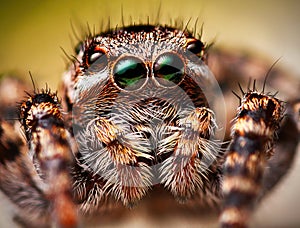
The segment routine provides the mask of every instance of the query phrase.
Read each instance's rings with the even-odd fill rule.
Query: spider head
[[[126,186],[150,186],[161,181],[160,173],[164,166],[169,166],[170,162],[177,150],[183,151],[187,161],[192,158],[212,161],[215,156],[215,152],[208,152],[213,146],[201,146],[197,143],[201,137],[208,141],[213,136],[215,125],[215,116],[212,110],[215,99],[222,100],[222,94],[212,74],[201,59],[204,49],[203,42],[193,37],[190,33],[166,27],[144,26],[135,26],[107,32],[86,40],[84,47],[78,54],[80,65],[73,71],[78,73],[72,76],[75,81],[71,97],[72,105],[73,132],[78,143],[81,162],[85,164],[89,171],[104,178],[108,183],[115,182],[112,178],[116,178]],[[118,170],[119,165],[127,169],[138,168],[134,171],[125,172],[123,177]],[[135,172],[142,180],[133,179],[130,175]],[[182,149],[182,144],[194,145],[187,149]]]

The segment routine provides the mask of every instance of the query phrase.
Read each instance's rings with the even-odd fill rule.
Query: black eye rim
[[[147,66],[144,61],[140,58],[136,56],[132,55],[124,54],[115,59],[114,63],[111,66],[111,70],[110,77],[114,85],[119,89],[126,92],[138,91],[142,89],[146,84],[148,80],[149,70]],[[125,89],[128,87],[123,88],[116,82],[115,75],[115,69],[118,64],[123,60],[127,60],[125,59],[133,59],[137,60],[137,61],[143,69],[144,73],[144,77],[141,77],[145,79],[143,82],[144,83],[136,84],[138,85],[137,88]]]
[[[186,75],[186,68],[187,68],[186,64],[186,60],[183,55],[177,52],[173,51],[167,51],[162,53],[161,53],[157,55],[153,62],[152,69],[152,80],[154,80],[156,84],[160,86],[161,87],[168,88],[172,88],[176,87],[180,85],[184,79]],[[160,57],[164,56],[166,55],[172,55],[178,57],[180,60],[182,64],[183,69],[182,78],[177,83],[173,82],[171,83],[176,84],[171,86],[167,85],[164,85],[160,83],[158,79],[162,77],[157,77],[156,71],[155,69],[157,61]]]

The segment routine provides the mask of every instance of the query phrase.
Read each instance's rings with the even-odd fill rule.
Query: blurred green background
[[[150,0],[146,1],[138,0],[130,0],[126,1],[116,0],[80,1],[60,1],[56,0],[50,1],[12,1],[1,2],[0,13],[0,72],[19,74],[29,80],[28,71],[31,71],[40,88],[47,83],[55,89],[66,66],[63,60],[63,54],[60,47],[64,48],[68,54],[73,52],[72,41],[75,41],[71,26],[71,20],[79,35],[82,31],[79,26],[85,27],[87,22],[98,31],[99,25],[102,21],[105,26],[109,17],[113,28],[116,24],[121,25],[121,5],[123,9],[125,23],[129,23],[130,16],[136,22],[146,22],[149,15],[150,21],[155,21],[160,4],[161,10],[159,20],[162,24],[169,23],[171,19],[181,18],[186,23],[191,17],[191,27],[198,17],[199,28],[204,21],[204,41],[216,41],[217,46],[238,50],[249,50],[258,55],[266,57],[273,61],[281,57],[279,65],[300,78],[300,25],[300,0],[284,0],[242,1],[234,0],[222,1],[212,0],[208,1],[198,0]],[[270,197],[263,202],[255,216],[255,227],[297,227],[300,223],[299,213],[300,209],[300,200],[298,196],[300,189],[300,162],[298,158],[292,172],[275,192],[274,196]]]
[[[300,28],[298,24],[300,20],[300,1],[267,0],[259,1],[240,1],[236,0],[222,1],[213,0],[209,1],[197,0],[168,0],[164,1],[160,0],[129,0],[125,1],[117,0],[81,1],[60,1],[56,0],[50,1],[2,1],[0,11],[0,26],[1,30],[0,43],[0,72],[15,72],[25,76],[30,69],[35,78],[39,77],[40,86],[44,86],[46,82],[55,88],[62,72],[65,68],[60,47],[64,48],[68,53],[72,53],[71,37],[74,38],[71,27],[71,20],[75,28],[87,23],[98,30],[101,20],[105,26],[109,17],[112,25],[121,25],[121,5],[123,7],[125,22],[129,23],[130,16],[136,22],[146,22],[149,15],[150,21],[155,20],[160,4],[162,9],[159,20],[162,24],[169,23],[171,19],[180,18],[186,22],[191,18],[191,27],[197,18],[199,28],[204,21],[204,41],[216,40],[217,45],[237,49],[241,48],[251,50],[256,53],[268,56],[273,60],[282,57],[280,64],[293,71],[300,74],[300,68],[298,62],[300,58],[299,46]],[[80,29],[76,31],[81,34]]]

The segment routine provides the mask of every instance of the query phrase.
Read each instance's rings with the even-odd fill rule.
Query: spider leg
[[[8,122],[0,119],[0,190],[17,206],[18,214],[17,212],[19,218],[25,219],[28,221],[22,221],[22,223],[26,224],[30,223],[31,225],[44,226],[49,223],[49,218],[47,214],[49,210],[49,203],[43,192],[43,184],[36,172],[32,163],[27,155],[28,150],[24,138],[20,133],[20,127],[19,122],[15,123]],[[34,223],[38,220],[38,224]],[[26,208],[26,210],[22,209]]]
[[[167,189],[170,189],[171,193],[180,201],[184,201],[190,198],[194,193],[199,192],[201,197],[201,191],[209,193],[211,188],[212,198],[215,198],[217,190],[208,186],[214,181],[218,182],[218,175],[214,176],[211,176],[213,180],[208,177],[212,172],[211,168],[219,153],[220,146],[217,141],[212,140],[210,136],[213,136],[216,125],[213,112],[209,108],[201,107],[194,110],[186,117],[181,121],[180,125],[182,129],[177,144],[174,154],[164,161],[163,165],[160,171],[162,182]]]
[[[276,131],[279,129],[279,124],[282,118],[283,112],[283,106],[281,102],[275,98],[253,91],[245,93],[231,132],[232,140],[225,156],[224,169],[224,176],[222,189],[224,196],[224,204],[220,219],[222,227],[245,227],[251,211],[262,189],[262,182],[264,170],[268,158],[272,156],[273,152],[272,147]]]
[[[94,182],[95,188],[93,191],[102,196],[96,199],[94,195],[86,196],[81,207],[86,212],[96,207],[100,207],[101,200],[110,195],[113,195],[116,199],[121,201],[125,205],[129,207],[133,205],[147,193],[150,183],[151,174],[148,166],[143,166],[138,163],[138,158],[148,156],[138,151],[139,138],[131,138],[133,134],[127,133],[129,132],[123,133],[124,129],[120,129],[111,122],[104,118],[98,118],[90,122],[84,132],[79,133],[80,136],[77,139],[81,156],[83,161],[88,164],[89,170],[98,180]],[[93,206],[89,205],[91,201],[98,201]],[[130,143],[126,143],[126,141],[130,141]]]
[[[288,103],[287,108],[286,115],[283,122],[281,127],[278,133],[278,140],[276,144],[275,153],[273,157],[268,161],[266,172],[264,173],[263,180],[263,190],[261,194],[261,198],[271,190],[281,179],[289,170],[293,162],[295,157],[300,136],[300,122],[299,115],[300,101],[298,101]]]
[[[71,136],[65,128],[59,106],[59,102],[55,93],[51,93],[49,90],[43,91],[36,93],[23,102],[21,106],[20,113],[21,122],[25,130],[25,134],[28,141],[29,151],[29,155],[33,161],[38,174],[45,184],[45,188],[43,189],[45,197],[50,203],[54,219],[59,227],[77,227],[77,212],[76,207],[73,202],[71,188],[72,186],[69,173],[70,173],[70,165],[73,163],[71,147]]]

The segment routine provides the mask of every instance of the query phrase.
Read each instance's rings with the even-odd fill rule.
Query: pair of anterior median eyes
[[[148,66],[140,59],[136,57],[132,56],[124,56],[119,58],[114,65],[112,73],[115,84],[122,89],[129,90],[135,90],[141,88],[145,84],[147,77],[149,71],[152,70],[154,76],[157,82],[163,86],[170,87],[179,84],[183,80],[185,73],[185,65],[182,58],[176,53],[170,52],[160,54],[152,64],[152,69],[148,69]]]
[[[149,74],[153,75],[155,79],[154,80],[160,85],[166,87],[171,87],[178,84],[183,80],[185,73],[185,64],[183,58],[178,54],[174,52],[166,52],[159,55],[152,64],[152,66],[147,65],[144,61],[137,57],[129,55],[122,56],[118,58],[115,62],[112,67],[112,79],[115,84],[121,89],[128,90],[137,90],[141,88],[145,85]],[[95,63],[97,67],[97,58],[89,63]],[[96,57],[101,57],[101,54]]]

